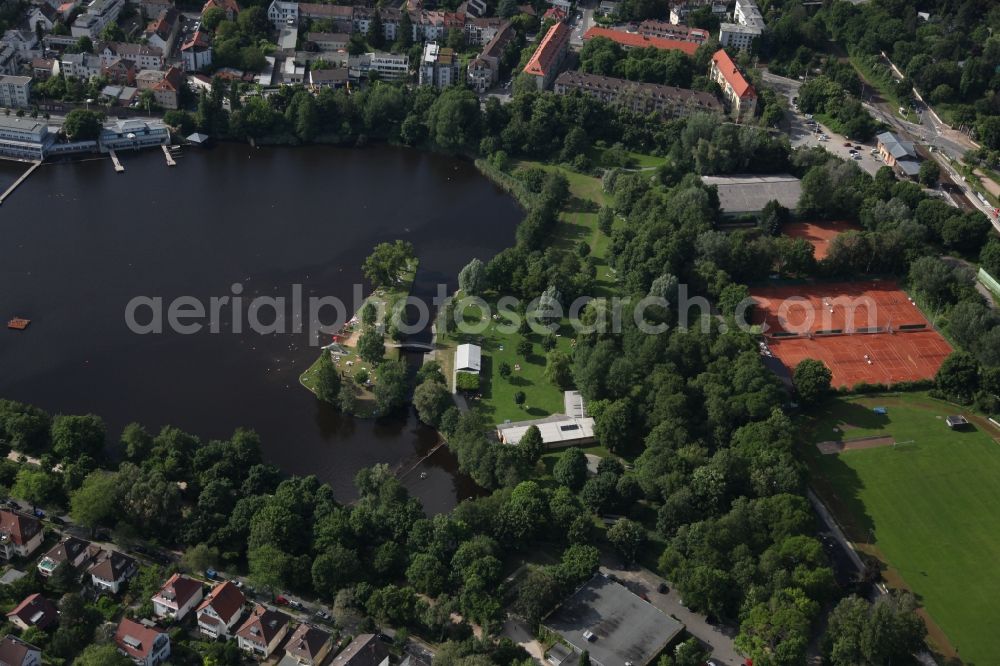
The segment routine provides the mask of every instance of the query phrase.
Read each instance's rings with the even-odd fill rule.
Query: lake
[[[0,320],[19,315],[33,320],[27,331],[0,330],[0,396],[35,404],[53,413],[95,413],[106,419],[111,439],[130,421],[138,421],[154,432],[169,423],[206,439],[227,436],[237,427],[251,427],[261,435],[266,459],[292,475],[316,474],[344,501],[354,498],[353,477],[360,468],[384,461],[397,470],[410,470],[439,440],[437,432],[420,424],[412,413],[381,420],[353,419],[318,401],[298,384],[298,376],[318,355],[307,333],[232,333],[227,322],[220,333],[137,335],[126,326],[125,307],[135,296],[208,299],[232,294],[232,284],[241,284],[244,300],[263,295],[292,297],[294,285],[301,285],[303,297],[336,296],[350,306],[354,283],[362,283],[361,263],[377,243],[401,238],[412,242],[421,262],[413,293],[431,296],[440,282],[454,290],[457,273],[473,256],[485,260],[513,242],[515,227],[523,215],[515,203],[464,160],[383,146],[358,150],[320,147],[254,149],[240,144],[221,144],[208,149],[184,148],[176,167],[167,167],[161,151],[122,154],[125,173],[116,175],[108,158],[41,166],[0,208]],[[477,490],[444,447],[401,478],[431,513],[445,511]],[[1,162],[0,186],[7,187],[24,169],[23,165]]]

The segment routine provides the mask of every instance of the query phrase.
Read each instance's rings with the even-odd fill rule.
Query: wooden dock
[[[40,160],[38,161],[34,161],[24,174],[20,177],[2,194],[0,194],[0,204],[2,204],[11,193],[33,173],[33,171],[39,167],[42,163]]]
[[[176,163],[167,146],[162,144],[161,147],[165,156],[166,162],[168,166],[175,166]]]
[[[126,171],[124,167],[121,163],[115,151],[110,149],[110,156],[114,166],[115,171],[119,173]]]

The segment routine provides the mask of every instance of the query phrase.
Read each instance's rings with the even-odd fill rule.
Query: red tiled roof
[[[57,621],[58,613],[57,609],[53,603],[39,594],[35,593],[25,598],[20,604],[7,614],[7,617],[17,616],[25,624],[29,626],[37,626],[43,630],[50,626]]]
[[[306,663],[316,658],[330,639],[330,634],[315,627],[302,623],[292,635],[286,646],[286,652],[294,657],[299,658]]]
[[[182,45],[181,50],[183,51],[198,48],[203,49],[208,48],[210,44],[208,36],[199,29],[193,34],[191,38]]]
[[[642,48],[651,47],[662,50],[679,50],[688,55],[694,55],[699,45],[689,41],[674,40],[655,37],[649,37],[634,33],[595,26],[587,30],[584,36],[584,41],[597,37],[603,37],[611,40],[627,48]]]
[[[289,617],[283,613],[270,609],[258,604],[249,618],[235,633],[246,640],[265,646],[270,644],[274,637],[278,635],[289,622]]]
[[[245,597],[235,584],[228,580],[215,586],[209,593],[197,609],[199,613],[207,607],[211,606],[217,614],[227,622],[242,608],[245,602]]]
[[[566,24],[559,22],[551,26],[524,69],[526,73],[539,76],[545,76],[548,69],[569,38],[571,30]]]
[[[747,82],[725,50],[720,49],[712,57],[713,62],[726,81],[733,89],[737,97],[751,97],[755,96],[755,92],[752,86]]]
[[[173,602],[179,608],[183,607],[190,599],[202,589],[202,584],[198,581],[176,573],[171,576],[160,590],[157,596],[163,599]]]
[[[115,633],[115,642],[119,648],[133,658],[146,659],[149,655],[157,638],[162,632],[150,628],[126,618],[121,620]]]
[[[543,16],[543,20],[551,18],[552,19],[560,21],[564,20],[567,16],[567,13],[559,7],[552,7],[545,11]]]
[[[15,512],[6,510],[0,510],[0,534],[9,535],[14,544],[18,546],[22,546],[33,538],[41,529],[41,525],[38,520],[30,516]]]
[[[215,7],[227,12],[232,12],[234,15],[239,13],[240,9],[236,0],[207,0],[202,9],[202,15],[209,9]]]

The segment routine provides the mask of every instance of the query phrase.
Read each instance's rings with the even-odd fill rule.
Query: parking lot
[[[786,116],[787,130],[792,147],[811,146],[821,146],[830,152],[844,159],[856,161],[860,167],[870,174],[874,174],[885,163],[876,155],[871,152],[875,147],[874,140],[865,143],[854,141],[849,141],[844,137],[835,133],[827,127],[807,117],[792,106]]]

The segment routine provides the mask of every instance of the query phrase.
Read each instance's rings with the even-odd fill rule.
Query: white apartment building
[[[741,50],[748,50],[751,46],[754,40],[762,34],[762,30],[754,26],[726,22],[720,25],[719,42],[722,47],[732,47]]]
[[[273,0],[267,10],[267,18],[275,27],[279,29],[286,26],[298,24],[299,16],[299,6],[297,2],[291,2],[284,0]]]
[[[94,40],[98,38],[104,27],[116,20],[124,5],[124,0],[94,0],[87,7],[85,11],[77,17],[71,28],[72,36],[78,38],[86,36]]]
[[[403,54],[394,54],[383,52],[372,52],[365,54],[367,64],[367,68],[362,65],[363,70],[367,69],[368,73],[375,72],[382,80],[398,80],[407,78],[409,75],[409,59],[407,55]]]
[[[31,77],[19,76],[0,75],[0,106],[10,108],[27,107],[30,102],[30,91]]]
[[[419,84],[423,86],[433,86],[440,89],[453,85],[460,80],[460,63],[453,49],[441,46],[435,42],[427,42],[424,47],[419,72]]]

